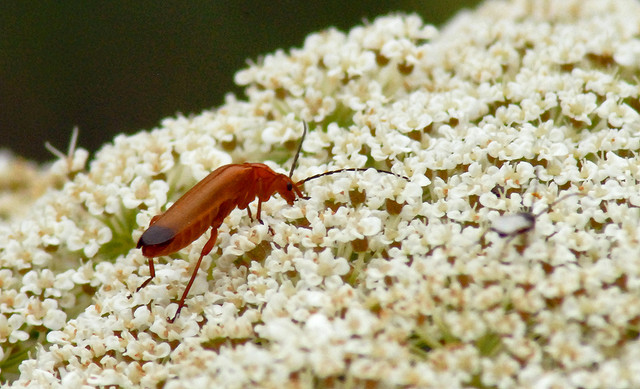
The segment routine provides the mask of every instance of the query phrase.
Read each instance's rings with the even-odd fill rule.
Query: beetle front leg
[[[261,213],[261,207],[262,201],[258,200],[258,211],[257,209],[258,215],[258,221],[262,224],[264,225],[264,223],[261,219],[260,217]],[[275,233],[271,226],[268,226],[268,230],[271,235],[274,235]]]
[[[257,216],[257,220],[260,224],[264,224],[260,216],[261,214],[261,206],[262,202],[259,200],[258,199]],[[251,213],[249,205],[248,204],[246,208],[248,213],[248,214],[251,221],[253,224],[253,220],[252,213]]]
[[[261,206],[262,202],[259,198],[258,200],[257,215],[257,220],[261,223],[259,224],[264,224],[260,217],[261,215]]]
[[[253,219],[252,214],[250,210],[250,208],[247,204],[246,210],[247,208],[248,215],[250,219],[250,220],[253,224]]]

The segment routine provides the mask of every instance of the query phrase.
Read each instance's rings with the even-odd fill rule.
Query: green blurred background
[[[226,93],[233,92],[242,97],[242,91],[233,84],[234,72],[246,66],[246,61],[281,48],[301,46],[307,34],[333,26],[345,31],[362,22],[390,12],[418,13],[426,23],[441,25],[461,9],[478,6],[479,0],[425,1],[333,1],[266,1],[244,2],[216,1],[165,2],[139,1],[57,1],[41,2],[3,1],[0,6],[0,148],[7,148],[25,158],[43,161],[55,159],[43,146],[46,140],[65,152],[73,126],[80,128],[79,145],[93,152],[120,132],[131,133],[157,126],[162,118],[181,112],[185,114],[195,113],[221,104]]]

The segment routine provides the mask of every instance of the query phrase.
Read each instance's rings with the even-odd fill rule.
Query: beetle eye
[[[288,182],[286,186],[287,190],[290,191],[292,190],[292,183],[290,182]]]

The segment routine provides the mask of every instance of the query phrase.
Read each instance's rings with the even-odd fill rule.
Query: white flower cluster
[[[167,118],[157,130],[117,138],[98,153],[85,171],[82,150],[71,150],[51,174],[66,177],[61,189],[49,190],[30,206],[27,216],[6,217],[0,227],[0,378],[15,387],[394,387],[640,388],[640,157],[640,86],[640,4],[632,0],[488,1],[477,10],[460,14],[440,31],[413,16],[386,16],[346,33],[330,30],[308,36],[303,48],[276,52],[237,74],[236,82],[246,87],[247,102],[229,96],[221,108],[192,117]],[[321,177],[303,184],[306,197],[289,206],[278,194],[262,205],[264,225],[249,220],[245,211],[233,210],[221,226],[216,246],[204,259],[180,316],[169,324],[208,234],[171,256],[156,258],[156,279],[137,293],[136,289],[149,275],[147,260],[134,245],[153,216],[162,212],[199,179],[223,164],[266,161],[277,172],[287,172],[301,136],[303,119],[309,126],[294,180],[341,168],[374,168],[392,171],[410,180],[370,170]]]

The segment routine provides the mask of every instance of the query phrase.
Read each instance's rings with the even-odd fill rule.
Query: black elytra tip
[[[170,228],[154,225],[152,225],[143,233],[138,242],[136,247],[139,248],[147,246],[159,245],[167,243],[174,238],[176,234],[174,230]]]

